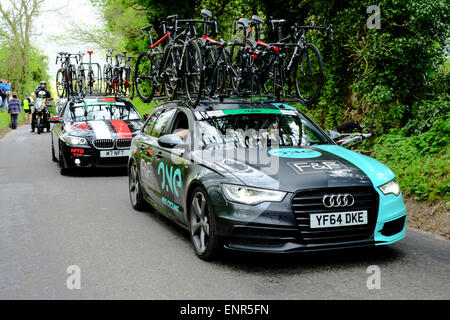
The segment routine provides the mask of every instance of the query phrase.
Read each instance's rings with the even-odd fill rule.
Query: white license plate
[[[128,157],[130,153],[130,150],[106,150],[104,151],[100,151],[100,157],[105,157],[103,158],[110,157]]]
[[[310,214],[310,228],[323,228],[336,227],[358,225],[366,225],[368,222],[368,214],[366,209],[362,211],[344,212],[330,213],[326,213]]]

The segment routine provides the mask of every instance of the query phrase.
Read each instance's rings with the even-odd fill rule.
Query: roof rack
[[[286,99],[278,97],[271,95],[264,95],[244,96],[220,95],[214,98],[208,97],[199,101],[197,105],[208,105],[220,103],[221,104],[244,104],[267,103],[300,103],[305,105],[300,99],[293,97],[287,97]]]

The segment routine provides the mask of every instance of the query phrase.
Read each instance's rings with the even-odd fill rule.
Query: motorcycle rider
[[[51,93],[47,90],[45,81],[41,81],[39,86],[37,86],[35,90],[36,92],[36,97],[44,99],[46,113],[45,111],[45,117],[46,117],[45,121],[49,121],[49,111],[47,106],[46,103],[51,97]],[[31,124],[31,132],[34,132],[35,128],[36,116],[36,110],[34,107],[33,110]]]

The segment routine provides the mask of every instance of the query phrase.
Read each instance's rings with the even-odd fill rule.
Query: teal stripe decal
[[[350,162],[356,166],[364,172],[369,178],[373,182],[374,187],[378,187],[386,183],[395,178],[395,175],[392,170],[391,170],[381,163],[374,159],[364,155],[360,154],[339,146],[333,145],[319,145],[314,147],[336,155]]]

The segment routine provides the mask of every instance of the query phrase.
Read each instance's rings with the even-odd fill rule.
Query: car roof
[[[181,101],[174,101],[165,103],[159,106],[158,109],[162,109],[178,107],[182,107],[190,109],[194,112],[203,112],[225,110],[243,110],[254,109],[293,110],[297,110],[296,108],[284,102],[280,102],[273,99],[268,99],[263,97],[241,98],[235,98],[231,98],[219,99],[215,99],[200,101],[197,106],[193,108],[189,106],[185,103]]]

